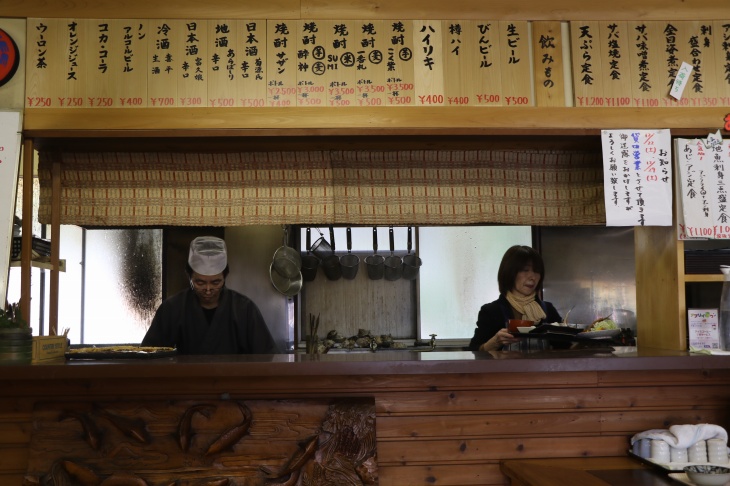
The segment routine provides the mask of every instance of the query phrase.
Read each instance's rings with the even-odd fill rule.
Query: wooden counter
[[[341,397],[372,397],[375,402],[379,485],[436,484],[456,485],[505,484],[499,461],[515,459],[606,456],[625,457],[629,439],[636,432],[683,423],[715,423],[727,427],[730,396],[730,357],[690,355],[686,353],[645,350],[615,356],[605,352],[579,351],[536,354],[488,354],[465,352],[426,352],[388,351],[312,356],[302,355],[183,357],[148,360],[81,361],[29,366],[0,366],[0,485],[20,485],[27,467],[34,405],[50,401],[194,400],[227,398],[266,399]]]

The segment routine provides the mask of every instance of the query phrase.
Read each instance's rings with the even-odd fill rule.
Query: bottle
[[[719,323],[719,339],[720,349],[725,350],[730,350],[730,266],[726,265],[720,265],[720,269],[723,274],[724,278],[720,302]]]

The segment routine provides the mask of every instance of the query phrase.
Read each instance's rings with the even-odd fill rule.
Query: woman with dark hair
[[[543,322],[551,323],[562,321],[561,317],[553,305],[540,299],[538,295],[542,290],[544,275],[544,263],[539,253],[529,246],[516,245],[509,248],[505,253],[500,264],[497,277],[500,295],[498,299],[481,307],[474,335],[468,347],[474,351],[491,351],[498,350],[520,341],[508,331],[507,324],[510,319],[530,320],[537,324]]]

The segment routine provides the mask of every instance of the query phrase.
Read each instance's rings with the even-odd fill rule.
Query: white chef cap
[[[198,274],[207,276],[221,274],[227,265],[227,252],[224,240],[211,236],[196,237],[191,243],[190,248],[188,262],[191,268]]]

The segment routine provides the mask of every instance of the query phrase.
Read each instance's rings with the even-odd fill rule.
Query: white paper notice
[[[669,130],[627,130],[602,130],[602,139],[604,175],[604,186],[607,226],[672,226],[672,199],[671,136]]]
[[[669,93],[673,97],[678,100],[681,99],[685,87],[691,79],[691,75],[693,68],[689,63],[683,62],[679,70],[678,71]]]
[[[0,268],[5,269],[1,272],[0,281],[0,294],[2,298],[2,304],[4,307],[7,289],[8,269],[11,251],[12,237],[13,212],[15,205],[15,200],[19,166],[19,159],[22,124],[20,112],[12,111],[0,111]]]
[[[719,342],[719,324],[718,309],[688,309],[688,319],[689,345],[694,348],[715,350],[720,349]]]
[[[703,139],[676,139],[676,155],[677,171],[679,175],[682,212],[678,221],[680,239],[695,238],[726,239],[730,238],[730,214],[728,206],[728,185],[730,181],[726,175],[726,169],[730,169],[730,144],[727,140],[708,148]]]

